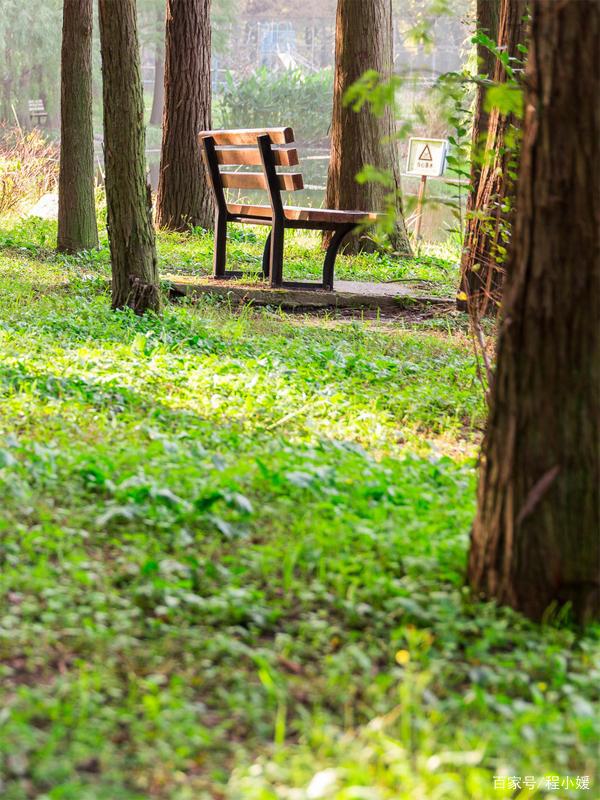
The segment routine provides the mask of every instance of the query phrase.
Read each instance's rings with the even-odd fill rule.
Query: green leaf
[[[502,115],[514,114],[517,118],[521,118],[523,114],[523,88],[515,84],[507,82],[508,83],[498,83],[488,88],[485,96],[484,107],[487,113],[489,112],[496,107]]]

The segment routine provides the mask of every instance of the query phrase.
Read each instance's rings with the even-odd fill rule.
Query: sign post
[[[421,234],[422,214],[422,209],[426,186],[427,179],[427,175],[422,175],[420,182],[417,199],[417,205],[415,226],[414,230],[416,238],[419,239]]]
[[[422,211],[426,188],[427,176],[437,177],[443,175],[448,144],[447,140],[437,139],[410,138],[407,160],[406,170],[409,175],[419,175],[421,179],[417,199],[416,221],[414,230],[416,238],[420,238],[422,219]]]

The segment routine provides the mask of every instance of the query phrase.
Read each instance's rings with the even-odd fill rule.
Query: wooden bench
[[[36,124],[44,124],[47,120],[48,115],[45,109],[43,99],[28,100],[28,106],[30,121]]]
[[[214,277],[220,279],[244,276],[248,273],[226,269],[226,227],[228,222],[271,226],[264,250],[262,262],[262,275],[270,278],[271,287],[333,289],[335,259],[344,237],[358,227],[377,220],[377,214],[360,211],[344,211],[283,206],[281,191],[296,191],[304,188],[302,174],[298,172],[277,173],[277,167],[293,167],[300,163],[292,129],[286,128],[205,131],[198,134],[207,175],[215,200],[215,230]],[[288,228],[334,231],[325,255],[322,282],[292,282],[283,280],[283,256],[284,234]],[[228,202],[224,193],[227,188],[266,190],[270,205],[258,205]],[[260,172],[234,171],[222,171],[221,167],[242,167],[247,165],[263,167]]]

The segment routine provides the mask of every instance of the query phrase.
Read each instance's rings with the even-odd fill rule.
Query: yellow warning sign
[[[423,161],[433,161],[433,160],[430,149],[428,143],[423,149],[419,156],[418,155],[418,160]]]

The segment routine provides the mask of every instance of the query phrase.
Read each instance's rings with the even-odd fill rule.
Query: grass
[[[336,278],[361,281],[404,281],[429,294],[454,297],[458,280],[458,249],[454,245],[423,244],[418,259],[393,258],[386,254],[339,257],[336,263]],[[48,262],[56,265],[69,264],[93,266],[95,273],[109,274],[110,262],[106,231],[101,230],[101,248],[75,260],[55,255],[56,227],[54,223],[31,217],[0,230],[0,246],[23,252],[41,253]],[[159,262],[162,276],[204,276],[212,273],[213,237],[200,228],[187,233],[159,232]],[[286,278],[293,279],[315,280],[321,278],[324,253],[320,247],[318,233],[304,231],[287,231],[284,268]],[[229,225],[228,264],[230,268],[256,273],[261,267],[266,228]]]
[[[4,800],[373,800],[593,796],[599,725],[596,702],[600,683],[598,629],[577,630],[558,614],[541,626],[472,596],[463,584],[469,529],[474,510],[475,456],[485,413],[469,343],[459,320],[451,317],[419,324],[285,316],[277,311],[233,310],[220,301],[167,306],[161,318],[110,312],[103,278],[107,268],[106,249],[74,259],[52,254],[53,225],[32,222],[0,228],[0,496],[0,794]],[[163,270],[187,269],[210,253],[206,236],[159,237]],[[535,776],[542,785],[533,792],[494,788],[494,776]],[[542,779],[572,777],[572,788],[546,792]],[[363,257],[340,268],[382,269],[377,257]],[[591,776],[593,790],[575,789],[575,776]],[[245,242],[235,242],[236,253],[252,252]],[[410,267],[431,275],[427,262]]]

